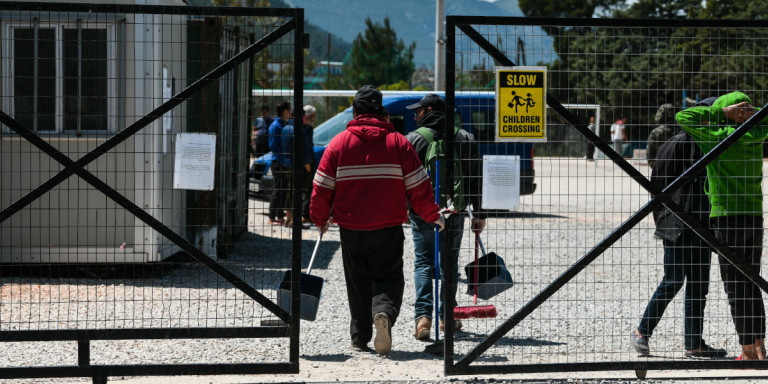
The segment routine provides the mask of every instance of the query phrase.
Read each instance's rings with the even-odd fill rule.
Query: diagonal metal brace
[[[25,195],[5,209],[0,212],[0,224],[14,214],[62,182],[75,173],[77,168],[83,169],[87,165],[118,145],[125,141],[148,125],[188,99],[195,93],[210,83],[216,80],[248,59],[285,35],[293,29],[296,23],[295,19],[292,19],[208,73],[198,80],[144,116],[83,156],[50,179]],[[31,143],[33,136],[38,137],[35,133],[29,132],[21,135]],[[61,163],[61,158],[55,156],[55,147],[53,151],[45,150],[45,152]]]
[[[0,121],[23,136],[28,137],[33,145],[51,154],[53,158],[63,165],[72,169],[78,176],[151,227],[180,247],[198,261],[225,279],[240,290],[286,322],[290,319],[290,315],[277,305],[237,276],[219,264],[181,236],[94,175],[85,169],[76,167],[73,161],[36,135],[3,112],[0,112]]]
[[[671,194],[692,180],[695,175],[703,171],[706,166],[768,115],[768,105],[741,125],[737,130],[687,170],[664,189],[660,190],[635,168],[598,137],[557,101],[551,95],[547,95],[547,104],[570,124],[608,156],[611,160],[654,196],[650,201],[593,248],[500,326],[456,364],[456,368],[467,368],[471,362],[475,360],[549,298],[656,208],[663,204],[738,270],[762,289],[768,292],[768,283],[729,248],[719,240],[697,220],[685,212],[683,208],[671,200]],[[515,66],[515,64],[473,28],[466,24],[457,24],[458,28],[496,60],[507,66]]]
[[[686,213],[683,208],[671,200],[671,192],[681,187],[696,173],[705,166],[705,160],[710,161],[734,142],[723,141],[705,156],[685,172],[662,191],[651,184],[651,193],[656,195],[650,201],[601,241],[581,258],[559,276],[543,290],[495,330],[456,364],[457,368],[467,368],[471,362],[475,360],[573,278],[577,275],[632,228],[638,224],[649,214],[663,203],[686,224],[722,255],[725,259],[756,284],[765,291],[768,287],[768,282],[746,264],[726,246],[714,237],[711,231],[704,229],[698,221]],[[755,125],[759,118],[768,116],[768,104],[761,112],[761,116],[756,115],[737,129],[731,136],[741,131],[741,136]],[[723,149],[715,153],[718,148]]]
[[[193,245],[138,206],[85,169],[83,167],[127,139],[176,106],[183,102],[200,89],[229,71],[290,31],[296,22],[292,19],[274,31],[210,72],[157,108],[85,155],[75,162],[33,132],[21,125],[5,113],[0,110],[0,121],[65,167],[62,171],[20,199],[0,213],[0,223],[50,190],[73,174],[77,175],[188,253],[197,260],[225,279],[282,320],[288,322],[290,318],[290,314],[231,272],[217,263]]]

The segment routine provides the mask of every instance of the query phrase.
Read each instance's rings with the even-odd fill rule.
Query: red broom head
[[[461,319],[478,318],[495,318],[498,314],[496,309],[494,305],[487,305],[483,306],[456,307],[454,307],[454,319],[461,320]]]

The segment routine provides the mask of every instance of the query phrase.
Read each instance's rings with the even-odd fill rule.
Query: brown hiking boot
[[[461,321],[459,320],[455,320],[454,323],[454,331],[459,331],[462,329],[463,325]],[[439,327],[441,331],[444,331],[445,329],[444,324],[442,319],[440,319],[439,322]]]
[[[374,341],[374,348],[377,353],[381,355],[386,355],[390,353],[392,345],[391,333],[391,323],[388,315],[383,312],[379,312],[374,317],[374,325],[376,329],[376,335]]]
[[[417,340],[428,340],[431,332],[431,319],[427,317],[421,317],[416,320],[416,324],[414,336]]]

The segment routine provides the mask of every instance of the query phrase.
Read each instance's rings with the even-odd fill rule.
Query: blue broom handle
[[[439,241],[439,226],[435,224],[435,287],[434,296],[435,300],[433,300],[435,312],[435,340],[439,342],[439,301],[440,294],[439,290],[440,268]],[[436,159],[435,176],[435,202],[439,207],[439,159]]]

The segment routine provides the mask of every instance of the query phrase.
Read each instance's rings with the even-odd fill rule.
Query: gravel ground
[[[523,196],[518,210],[490,216],[482,236],[486,249],[504,257],[516,286],[479,305],[492,304],[500,311],[497,319],[468,319],[455,339],[455,361],[460,359],[650,199],[648,194],[608,161],[587,162],[580,159],[536,158],[538,191],[532,196]],[[3,330],[254,326],[276,318],[213,273],[193,263],[182,263],[160,277],[102,279],[85,277],[46,279],[27,277],[3,278],[0,290],[0,322]],[[652,235],[653,222],[647,217],[477,359],[474,365],[512,365],[592,362],[645,361],[630,351],[629,338],[661,276],[662,248]],[[413,339],[413,249],[409,228],[404,225],[406,286],[402,313],[393,329],[393,352],[387,357],[349,349],[348,312],[337,227],[333,227],[324,238],[312,273],[326,280],[316,321],[301,321],[300,375],[223,376],[164,378],[113,378],[109,381],[137,383],[334,382],[401,382],[452,382],[456,380],[539,383],[575,382],[588,383],[623,382],[634,379],[634,371],[499,375],[480,377],[444,377],[442,359],[424,352],[428,343]],[[288,339],[97,341],[92,343],[91,364],[122,364],[284,362],[288,360]],[[272,300],[283,272],[290,264],[290,231],[266,225],[266,202],[252,198],[248,233],[221,263]],[[717,257],[713,260],[704,334],[708,344],[727,349],[732,360],[739,349],[717,269]],[[4,343],[2,366],[76,365],[77,359],[75,342],[41,342],[37,343]],[[683,322],[681,292],[670,305],[651,340],[652,360],[683,361]],[[751,382],[765,378],[754,371],[649,371],[647,382],[728,379],[732,382]],[[460,259],[459,306],[472,305],[472,297],[465,293],[463,266],[473,259],[471,239],[465,235]],[[306,268],[318,232],[313,228],[303,231],[302,258]],[[89,379],[12,380],[7,382],[80,383]],[[634,164],[643,174],[650,174],[647,165]]]

